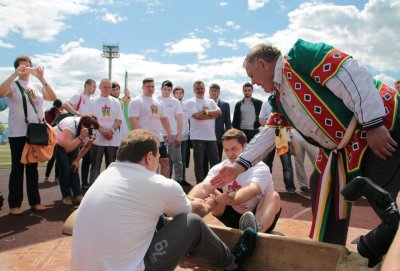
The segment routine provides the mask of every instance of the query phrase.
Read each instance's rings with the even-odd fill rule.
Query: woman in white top
[[[71,190],[75,201],[79,204],[82,199],[79,174],[79,161],[91,148],[94,138],[94,131],[99,128],[99,125],[97,119],[94,115],[83,115],[79,117],[73,116],[65,118],[55,127],[57,134],[56,162],[60,171],[59,182],[62,195],[62,201],[64,205],[72,205]]]

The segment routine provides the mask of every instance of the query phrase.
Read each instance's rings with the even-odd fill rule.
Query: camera
[[[90,124],[88,128],[88,130],[89,138],[93,139],[95,137],[95,133],[96,127],[95,129],[94,123],[96,122],[96,118],[92,117],[90,119]]]
[[[360,255],[368,259],[368,267],[372,267],[379,263],[387,252],[393,240],[399,225],[400,220],[400,216],[397,205],[388,192],[383,189],[374,183],[369,178],[363,177],[356,177],[343,188],[341,192],[344,197],[349,201],[356,201],[364,195],[369,202],[377,215],[378,215],[382,222],[374,229],[364,236],[360,236],[357,243],[357,249]]]

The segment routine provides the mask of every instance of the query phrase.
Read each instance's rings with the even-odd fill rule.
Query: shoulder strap
[[[78,111],[79,111],[80,106],[83,98],[82,99],[82,95],[81,93],[80,98],[78,102],[75,110]]]
[[[26,99],[25,95],[24,90],[18,81],[15,81],[21,93],[22,98],[23,102],[23,107],[25,118],[25,122],[28,123],[27,118],[27,106]]]

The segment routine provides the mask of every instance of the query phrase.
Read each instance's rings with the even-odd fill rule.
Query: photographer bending
[[[59,183],[62,195],[62,203],[65,205],[72,205],[71,190],[75,202],[79,204],[82,200],[82,196],[80,187],[79,168],[79,161],[90,149],[94,140],[93,129],[98,129],[99,125],[95,116],[91,115],[83,115],[80,117],[73,116],[65,118],[55,127],[57,134],[56,163],[60,170]]]

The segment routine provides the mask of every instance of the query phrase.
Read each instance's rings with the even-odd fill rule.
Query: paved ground
[[[54,239],[62,236],[61,229],[64,222],[74,209],[65,206],[61,204],[61,196],[59,186],[55,184],[51,185],[45,184],[41,181],[40,186],[40,191],[42,199],[42,203],[46,206],[47,210],[41,213],[33,212],[29,209],[25,193],[22,207],[23,215],[18,217],[8,216],[9,210],[8,205],[6,201],[0,213],[0,251],[8,250],[26,245]],[[311,206],[309,196],[302,194],[291,195],[285,192],[284,185],[282,179],[282,171],[279,159],[275,159],[274,164],[273,177],[275,190],[279,192],[282,200],[282,213],[280,217],[311,221]],[[359,228],[371,229],[379,224],[379,220],[366,200],[361,200],[353,206],[350,226]],[[9,170],[0,170],[0,190],[6,197],[8,193],[8,186]],[[187,175],[190,182],[194,184],[193,163],[191,163]],[[311,171],[312,167],[307,157],[306,168],[308,175]],[[39,168],[40,180],[44,180],[44,168]]]

